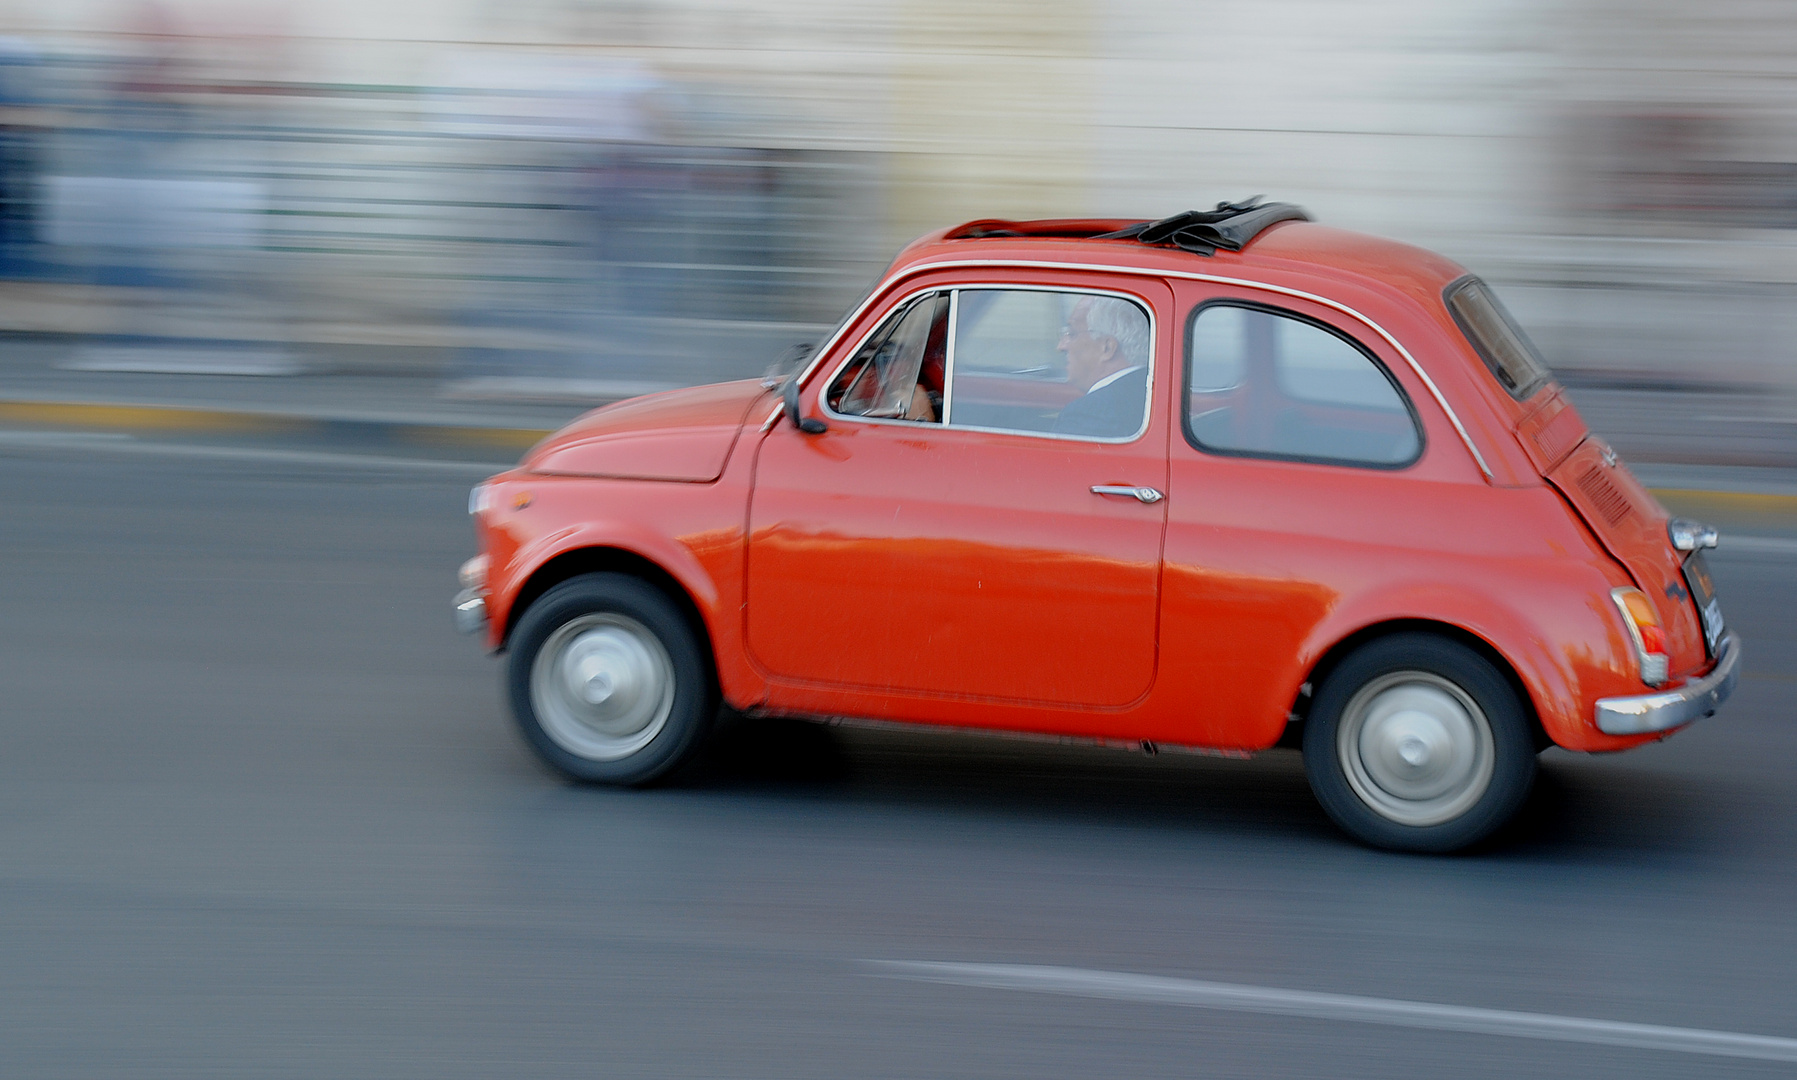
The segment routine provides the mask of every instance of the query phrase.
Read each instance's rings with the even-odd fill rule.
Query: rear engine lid
[[[1539,471],[1545,476],[1584,440],[1588,433],[1585,422],[1558,386],[1551,386],[1540,395],[1542,401],[1518,422],[1516,432],[1525,452]]]
[[[1704,666],[1706,654],[1702,630],[1682,570],[1683,554],[1673,548],[1667,529],[1668,515],[1601,438],[1588,436],[1545,476],[1572,504],[1608,551],[1623,564],[1655,607],[1667,639],[1667,652],[1674,676],[1690,674]]]

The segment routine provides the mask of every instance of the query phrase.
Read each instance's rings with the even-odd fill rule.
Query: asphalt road
[[[1360,849],[1335,832],[1312,803],[1294,752],[1233,761],[915,733],[790,727],[734,728],[681,784],[644,793],[575,788],[535,765],[504,715],[496,661],[450,628],[453,568],[472,548],[464,513],[468,468],[395,462],[364,467],[299,456],[164,455],[25,438],[0,444],[0,688],[0,1075],[24,1077],[435,1077],[1791,1076],[1797,1064],[1738,1034],[1797,1038],[1797,734],[1787,699],[1797,681],[1797,558],[1774,544],[1713,559],[1729,616],[1746,637],[1746,676],[1724,714],[1668,742],[1615,758],[1549,753],[1527,818],[1499,842],[1467,857],[1415,858]],[[1731,1032],[1691,1046],[1564,1017]],[[1539,1014],[1523,1021],[1397,1005],[1393,1001]],[[917,970],[874,961],[1030,966]]]

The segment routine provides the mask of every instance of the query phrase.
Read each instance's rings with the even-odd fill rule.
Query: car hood
[[[664,392],[621,402],[590,411],[542,441],[525,456],[521,467],[536,473],[692,482],[714,481],[722,471],[750,408],[769,393],[758,380],[745,380]]]

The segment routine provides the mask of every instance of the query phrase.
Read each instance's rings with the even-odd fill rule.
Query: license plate
[[[1695,552],[1684,562],[1683,573],[1700,615],[1709,654],[1714,657],[1724,629],[1724,620],[1711,576],[1702,552]]]

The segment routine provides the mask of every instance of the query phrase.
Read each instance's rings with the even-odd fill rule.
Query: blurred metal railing
[[[834,318],[881,266],[877,154],[796,146],[737,146],[678,141],[678,116],[632,139],[598,137],[580,125],[582,105],[617,108],[554,90],[515,95],[457,88],[172,82],[147,78],[132,57],[43,57],[32,66],[29,93],[14,92],[1,187],[15,227],[4,236],[4,277],[164,292],[161,305],[187,308],[192,335],[468,347],[476,367],[580,368],[633,356],[645,363],[681,362],[699,376],[753,372],[792,337]],[[546,125],[530,112],[571,112],[574,120]],[[690,86],[678,98],[689,112],[704,105]],[[740,357],[715,353],[743,341]]]

